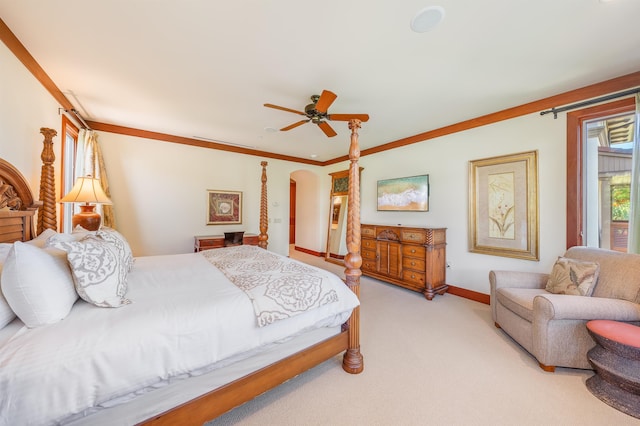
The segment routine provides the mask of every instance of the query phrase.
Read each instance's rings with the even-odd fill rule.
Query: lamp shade
[[[89,176],[78,178],[70,192],[60,199],[60,202],[65,203],[83,203],[106,204],[110,205],[112,202],[101,187],[99,179]]]

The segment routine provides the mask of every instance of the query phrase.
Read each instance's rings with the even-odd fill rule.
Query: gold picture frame
[[[538,184],[538,171],[537,150],[471,161],[469,168],[469,248],[470,252],[530,260],[539,260]]]
[[[207,190],[207,225],[232,224],[242,224],[242,192],[237,191]]]

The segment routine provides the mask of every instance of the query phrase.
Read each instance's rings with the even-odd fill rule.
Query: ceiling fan
[[[267,103],[263,106],[290,112],[301,115],[306,116],[307,118],[280,129],[282,131],[287,131],[306,123],[311,122],[315,124],[324,132],[327,137],[333,137],[337,134],[326,120],[333,121],[348,121],[352,119],[358,119],[363,122],[367,122],[369,118],[368,114],[328,114],[328,107],[334,102],[337,97],[333,92],[324,89],[320,95],[315,95],[311,96],[311,104],[306,105],[304,112]]]

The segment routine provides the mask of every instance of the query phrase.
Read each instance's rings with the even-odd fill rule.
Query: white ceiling
[[[282,128],[304,117],[262,106],[266,102],[302,111],[312,95],[327,89],[339,95],[329,113],[369,113],[370,119],[359,132],[362,150],[640,70],[640,0],[557,0],[326,0],[319,2],[292,0],[62,0],[0,0],[0,16],[50,77],[87,120],[188,137],[204,137],[276,153],[323,161],[345,155],[350,133],[346,122],[330,122],[338,136],[329,139],[312,122],[286,132],[269,132],[266,128]],[[408,24],[417,12],[429,5],[441,5],[447,13],[443,22],[430,32],[413,33]]]

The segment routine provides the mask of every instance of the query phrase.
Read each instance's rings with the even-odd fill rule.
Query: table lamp
[[[111,205],[112,203],[102,188],[99,179],[95,178],[88,174],[87,176],[78,178],[70,192],[60,199],[60,203],[84,203],[79,206],[81,211],[73,216],[72,221],[73,228],[79,225],[83,228],[90,231],[98,230],[101,223],[101,217],[99,213],[95,212],[95,204],[104,204]]]

